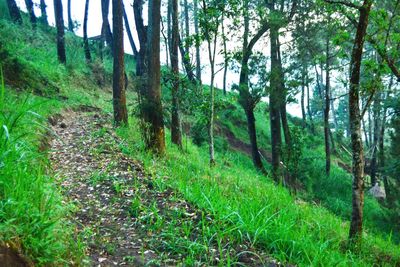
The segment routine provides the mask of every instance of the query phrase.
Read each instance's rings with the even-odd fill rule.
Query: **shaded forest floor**
[[[128,266],[194,264],[218,265],[221,257],[232,254],[232,263],[250,266],[280,266],[263,252],[257,251],[246,243],[239,244],[227,239],[218,241],[211,233],[210,229],[217,227],[223,229],[224,223],[214,221],[211,215],[189,203],[180,195],[169,188],[159,179],[147,174],[140,163],[129,158],[121,152],[120,145],[122,141],[116,136],[110,123],[110,117],[87,107],[76,111],[68,110],[61,114],[52,116],[49,120],[56,135],[51,144],[51,163],[63,192],[66,204],[72,204],[74,211],[71,220],[75,222],[82,237],[87,246],[88,265],[115,266],[124,265]],[[183,243],[177,239],[187,239],[190,243],[207,248],[207,255],[203,254],[204,248],[181,248],[175,245]],[[193,255],[187,255],[185,249],[190,249]]]

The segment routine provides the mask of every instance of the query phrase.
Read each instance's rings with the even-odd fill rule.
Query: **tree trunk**
[[[325,97],[324,118],[324,129],[325,151],[325,166],[326,164],[325,172],[328,177],[330,175],[331,163],[331,159],[330,136],[329,137],[330,129],[329,123],[330,101],[330,67],[330,56],[329,37],[327,37],[326,44],[326,76]]]
[[[307,96],[307,112],[309,117],[310,123],[310,129],[312,133],[314,133],[314,129],[313,118],[311,110],[310,97],[310,92],[309,83],[308,74],[306,74],[306,80]]]
[[[353,180],[352,207],[352,212],[349,236],[351,243],[355,249],[360,249],[362,239],[363,219],[364,193],[364,158],[363,145],[361,135],[361,117],[359,103],[359,95],[360,73],[363,49],[367,27],[368,27],[368,19],[372,4],[372,0],[364,0],[363,6],[359,9],[360,13],[352,54],[350,66],[350,78],[349,101],[349,117],[351,136],[351,142],[353,162],[352,166]]]
[[[68,0],[67,4],[67,8],[68,22],[68,29],[70,32],[74,32],[74,26],[71,14],[71,1],[73,0]]]
[[[109,22],[108,18],[109,12],[109,8],[110,4],[109,0],[101,0],[102,16],[102,34],[105,41],[112,51],[113,51],[113,38]]]
[[[179,33],[178,10],[178,0],[172,0],[172,40],[170,50],[171,65],[173,76],[172,96],[171,131],[171,139],[172,143],[177,144],[181,149],[182,145],[182,138],[180,125],[179,106],[179,99],[178,95],[179,87],[179,56],[178,52],[179,40]]]
[[[377,157],[378,155],[379,137],[381,133],[380,124],[381,116],[380,112],[381,106],[380,99],[381,95],[377,92],[374,97],[373,116],[374,125],[373,134],[372,152],[370,169],[371,185],[373,186],[377,183],[377,179],[378,161]]]
[[[193,70],[190,59],[189,54],[185,52],[185,50],[182,43],[182,41],[179,37],[179,49],[182,59],[185,71],[186,71],[187,77],[192,84],[196,84],[196,80],[194,74],[193,75]]]
[[[196,77],[201,84],[201,70],[200,51],[200,45],[199,30],[198,11],[198,1],[196,0],[194,0],[193,5],[194,5],[193,9],[194,7],[193,13],[194,11],[194,25],[196,38],[195,42],[196,52]]]
[[[18,7],[15,1],[16,0],[7,0],[7,4],[9,11],[10,16],[13,21],[18,24],[22,24],[22,19],[19,8]]]
[[[228,62],[227,47],[226,40],[224,22],[225,24],[224,15],[222,15],[221,27],[222,33],[223,49],[224,63],[223,82],[223,92],[225,96],[226,94],[226,82],[227,76]]]
[[[44,25],[48,25],[48,21],[46,7],[47,7],[45,1],[46,0],[40,0],[40,4],[41,16],[41,20]]]
[[[32,25],[32,26],[35,30],[37,24],[37,20],[36,16],[34,12],[34,6],[32,0],[25,0],[26,7],[29,15],[30,17],[30,21]]]
[[[307,121],[305,107],[305,79],[306,73],[305,75],[306,69],[303,62],[301,78],[301,102],[302,120],[303,128],[305,128],[307,124]]]
[[[90,63],[91,61],[91,56],[89,44],[87,32],[88,13],[89,7],[89,1],[91,0],[86,0],[85,5],[84,17],[83,26],[83,32],[84,48],[85,58],[87,63]]]
[[[184,0],[184,10],[185,28],[185,36],[187,39],[190,35],[189,17],[189,13],[188,0]],[[189,42],[186,42],[185,45],[185,51],[188,55],[189,53]]]
[[[149,0],[148,14],[149,22],[148,20],[147,45],[147,66],[149,70],[147,74],[148,78],[147,84],[148,88],[147,97],[146,101],[151,109],[148,114],[149,122],[149,135],[147,147],[153,151],[159,154],[165,153],[165,140],[164,133],[163,110],[161,100],[160,68],[160,25],[161,17],[160,10],[161,0]]]
[[[124,5],[123,7],[124,23],[125,27],[128,37],[132,50],[134,57],[137,58],[138,52],[136,45],[135,45],[131,30],[129,25],[129,21],[126,12]]]
[[[113,20],[113,45],[114,43],[113,49],[114,49],[113,53],[114,57],[113,62],[113,97],[114,119],[115,125],[117,126],[128,123],[127,109],[126,105],[125,86],[124,54],[124,50],[123,37],[124,33],[123,28],[123,7],[122,0],[113,0],[112,8]]]
[[[365,143],[366,143],[366,147],[367,147],[371,146],[369,145],[368,130],[366,127],[366,126],[364,118],[361,118],[362,127],[364,135]]]
[[[271,137],[272,167],[272,171],[273,177],[276,182],[283,183],[282,174],[280,166],[281,160],[281,125],[280,121],[281,117],[280,111],[281,91],[281,86],[279,65],[278,50],[278,28],[274,25],[270,30],[270,39],[271,61],[270,95],[269,101],[270,119]]]
[[[58,59],[60,63],[65,64],[66,64],[66,54],[65,47],[64,28],[63,9],[61,0],[54,0],[54,5],[55,19],[57,31],[57,49]]]
[[[254,110],[250,108],[250,109],[246,111],[248,130],[252,152],[252,156],[253,162],[256,168],[260,171],[264,173],[265,173],[265,170],[262,163],[259,150],[258,148],[256,130],[254,111]]]

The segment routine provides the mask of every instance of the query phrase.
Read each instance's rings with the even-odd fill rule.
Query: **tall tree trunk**
[[[19,8],[18,7],[15,1],[16,0],[7,0],[7,4],[9,11],[10,16],[13,21],[18,24],[22,24],[22,19]]]
[[[182,59],[184,68],[186,72],[187,76],[187,77],[192,84],[196,84],[196,79],[193,73],[193,69],[191,64],[189,54],[185,52],[184,46],[183,46],[181,38],[179,38],[179,49]]]
[[[129,25],[129,21],[126,12],[124,5],[123,7],[124,23],[128,37],[132,50],[134,56],[136,59],[138,55],[138,51],[136,45],[135,45],[131,30]]]
[[[113,51],[113,38],[109,22],[108,18],[109,12],[110,0],[101,0],[102,16],[102,35],[105,41],[112,51]]]
[[[332,91],[330,89],[330,100],[331,98],[330,105],[331,113],[333,118],[335,130],[337,131],[339,128],[337,120],[335,108],[334,104],[334,100],[332,95]]]
[[[46,8],[47,7],[45,1],[46,0],[40,0],[40,4],[41,16],[41,20],[44,25],[48,25],[48,20]]]
[[[303,128],[305,128],[307,124],[306,112],[305,107],[305,78],[306,76],[305,71],[306,73],[305,67],[303,62],[302,66],[301,81],[301,102],[302,120]]]
[[[226,94],[226,82],[228,65],[228,61],[227,48],[225,31],[224,22],[225,24],[224,14],[222,15],[221,26],[222,33],[223,49],[224,63],[223,82],[223,92],[225,96]]]
[[[172,41],[172,4],[172,0],[168,0],[167,13],[167,41],[166,45],[167,53],[167,66],[169,66],[168,62],[169,54],[171,53]],[[172,59],[170,60],[172,61]],[[172,62],[170,63],[172,64]]]
[[[63,64],[66,64],[66,57],[64,31],[64,25],[63,12],[62,1],[60,0],[54,0],[54,5],[55,19],[57,31],[57,51],[59,62]]]
[[[172,40],[170,50],[171,65],[172,69],[173,77],[172,96],[171,129],[171,141],[177,145],[181,148],[182,146],[182,139],[180,123],[179,108],[179,99],[178,95],[179,87],[179,56],[178,52],[179,40],[179,33],[178,10],[178,0],[172,0]]]
[[[349,116],[351,136],[351,142],[353,162],[352,166],[353,180],[352,207],[352,212],[349,236],[351,242],[354,248],[360,249],[362,239],[363,219],[364,193],[364,154],[361,133],[361,117],[359,103],[359,95],[360,73],[363,50],[368,23],[369,15],[373,0],[364,0],[363,6],[359,10],[360,14],[353,48],[350,66],[350,78],[349,101]]]
[[[190,35],[189,16],[189,13],[188,0],[184,0],[184,12],[185,30],[185,38],[188,38]],[[189,53],[189,42],[185,42],[185,51],[188,55]]]
[[[278,29],[274,24],[270,30],[270,38],[271,60],[271,67],[270,90],[270,100],[269,102],[270,118],[272,157],[272,171],[273,177],[276,182],[282,183],[282,173],[280,165],[281,159],[281,125],[280,121],[281,117],[280,111],[281,91],[281,87],[280,74],[278,52]]]
[[[113,0],[112,8],[113,20],[113,45],[114,43],[113,49],[114,49],[113,53],[114,57],[113,62],[113,99],[114,119],[116,126],[128,123],[127,109],[126,105],[125,86],[124,54],[124,46],[123,37],[124,33],[123,28],[123,7],[122,0]]]
[[[87,63],[90,63],[91,61],[91,56],[89,44],[87,32],[88,15],[89,5],[89,1],[91,0],[86,0],[85,5],[84,17],[83,26],[83,32],[84,48],[85,58]]]
[[[29,15],[30,17],[30,21],[32,25],[32,26],[35,30],[37,24],[37,20],[36,16],[34,12],[34,6],[32,0],[25,0],[26,7]]]
[[[361,118],[362,128],[364,134],[365,144],[366,142],[366,147],[367,147],[371,146],[369,144],[368,129],[366,128],[366,124],[364,118]]]
[[[325,172],[328,177],[330,175],[331,163],[331,158],[330,137],[329,133],[330,133],[329,119],[330,105],[330,71],[330,55],[329,36],[327,36],[326,45],[326,75],[325,96],[324,117],[324,129],[325,151]]]
[[[310,90],[309,83],[308,74],[306,74],[306,80],[307,98],[307,111],[310,122],[310,128],[312,133],[314,133],[314,126],[312,113],[311,109],[310,94]]]
[[[201,84],[201,69],[200,50],[200,45],[199,30],[198,11],[198,0],[194,0],[193,4],[194,6],[194,26],[196,38],[195,42],[196,52],[196,77]]]
[[[68,0],[67,4],[67,8],[68,24],[68,30],[71,32],[75,31],[74,30],[74,26],[71,14],[72,10],[71,9],[71,1],[73,0]]]
[[[147,66],[149,71],[147,72],[148,79],[147,83],[148,89],[146,102],[151,109],[148,114],[149,122],[149,135],[147,147],[158,154],[163,154],[165,150],[164,124],[163,119],[163,110],[161,100],[160,68],[160,28],[161,14],[160,10],[161,0],[149,0],[148,14],[149,22],[148,20],[147,45]]]
[[[381,115],[380,113],[381,107],[380,99],[381,95],[380,93],[376,93],[374,97],[373,116],[374,127],[373,132],[372,154],[371,158],[370,169],[371,185],[374,186],[377,182],[378,161],[377,157],[378,155],[379,137],[381,133],[380,125]]]

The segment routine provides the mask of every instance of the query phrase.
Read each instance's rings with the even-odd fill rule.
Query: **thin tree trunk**
[[[110,4],[109,0],[101,0],[102,14],[102,34],[108,46],[110,47],[111,51],[113,51],[113,38],[109,22],[108,18],[109,12],[109,8]]]
[[[25,0],[26,7],[29,15],[30,17],[30,21],[32,25],[32,26],[35,30],[37,24],[37,20],[36,16],[34,12],[34,6],[32,0]]]
[[[188,0],[184,0],[184,13],[185,31],[185,36],[187,39],[190,35],[189,17],[189,13]],[[189,53],[189,42],[185,42],[185,51],[188,55]]]
[[[368,130],[366,127],[366,126],[364,118],[361,118],[362,127],[364,135],[365,143],[366,143],[366,147],[367,147],[371,146],[369,145]]]
[[[41,16],[41,20],[44,25],[48,25],[48,21],[46,7],[47,7],[45,1],[46,0],[40,0],[40,4]]]
[[[222,16],[221,25],[222,34],[223,48],[224,63],[223,82],[223,92],[225,96],[226,94],[226,82],[227,76],[228,62],[227,47],[226,40],[224,23],[225,23],[224,17],[224,13]]]
[[[381,109],[380,98],[381,97],[380,93],[376,93],[374,97],[373,116],[374,127],[373,132],[372,154],[371,158],[370,169],[371,185],[374,186],[377,182],[377,178],[378,162],[377,155],[378,157],[379,136],[381,133],[380,121],[381,117],[380,110]]]
[[[326,76],[325,97],[324,118],[324,129],[325,151],[325,172],[328,177],[330,175],[331,163],[331,152],[329,136],[330,130],[329,122],[330,102],[330,54],[329,37],[327,37],[326,44]]]
[[[309,83],[308,74],[306,74],[306,80],[307,98],[307,112],[309,117],[310,123],[310,128],[312,133],[314,133],[314,127],[313,118],[311,110],[310,94],[310,90]]]
[[[172,98],[171,126],[171,141],[175,144],[182,148],[182,138],[180,125],[179,106],[179,100],[178,96],[179,86],[179,58],[178,50],[179,42],[179,33],[178,10],[178,0],[172,0],[172,41],[170,49],[171,66],[173,75]]]
[[[169,66],[168,62],[169,54],[172,52],[170,51],[172,48],[172,12],[172,0],[168,0],[167,13],[167,41],[166,48],[168,52],[167,53],[167,66]],[[172,59],[170,60],[172,61]],[[171,63],[172,66],[172,62]]]
[[[363,6],[359,11],[360,15],[357,28],[352,54],[350,66],[350,78],[349,101],[349,116],[351,136],[351,141],[353,162],[352,166],[353,178],[352,211],[351,221],[349,235],[350,241],[355,249],[361,249],[363,222],[364,190],[364,157],[363,144],[361,136],[361,117],[359,103],[359,95],[360,73],[363,49],[364,45],[366,32],[368,25],[368,20],[373,0],[364,0]]]
[[[199,30],[198,11],[198,0],[194,0],[193,4],[194,6],[194,26],[196,38],[195,42],[196,52],[196,76],[199,82],[201,83],[201,69],[200,50],[200,45]]]
[[[113,38],[114,36],[113,45],[114,43],[113,49],[114,49],[113,53],[114,57],[113,62],[113,97],[114,119],[116,126],[128,123],[127,109],[126,105],[125,86],[124,54],[123,29],[123,9],[122,0],[113,0],[112,8],[113,20]]]
[[[335,109],[334,102],[332,94],[332,92],[330,89],[330,99],[331,99],[330,103],[331,113],[333,118],[335,130],[337,131],[339,128],[337,120],[336,113]]]
[[[149,121],[149,135],[147,147],[158,154],[165,154],[165,138],[164,133],[163,110],[161,100],[160,68],[160,31],[161,11],[160,13],[161,4],[161,0],[149,0],[148,14],[149,22],[148,20],[147,43],[147,66],[149,71],[147,72],[148,79],[147,83],[148,89],[146,102],[151,108],[148,115]]]
[[[71,13],[71,1],[73,0],[68,0],[67,4],[67,8],[68,22],[68,29],[71,33],[72,32],[74,31],[74,27],[72,18]]]
[[[307,124],[306,112],[305,107],[305,72],[306,72],[305,67],[303,62],[301,78],[301,102],[302,120],[303,128],[305,128]]]
[[[66,64],[66,57],[64,31],[63,9],[61,0],[54,0],[54,7],[55,17],[57,32],[57,49],[58,59],[60,63],[65,64]]]
[[[89,1],[91,0],[86,0],[85,7],[84,15],[83,30],[84,49],[85,57],[87,63],[90,63],[91,61],[91,56],[89,44],[87,32],[88,15],[89,5]]]
[[[132,50],[134,56],[136,59],[138,55],[138,51],[133,38],[131,30],[129,25],[129,21],[126,12],[124,5],[123,7],[123,11],[124,23],[125,27],[128,37]]]
[[[15,1],[16,0],[7,0],[7,4],[9,11],[10,16],[13,21],[18,24],[22,24],[22,19],[19,8],[18,7]]]
[[[270,28],[270,38],[271,60],[270,96],[269,106],[270,114],[271,141],[272,163],[272,171],[273,177],[276,182],[283,183],[282,174],[280,166],[281,158],[281,126],[280,119],[281,119],[280,110],[281,92],[280,83],[281,85],[280,76],[278,52],[278,30],[275,26]]]
[[[179,37],[179,49],[182,59],[184,68],[186,72],[187,76],[189,80],[192,84],[196,84],[196,80],[194,75],[192,66],[190,62],[190,58],[188,53],[186,53],[181,40]]]

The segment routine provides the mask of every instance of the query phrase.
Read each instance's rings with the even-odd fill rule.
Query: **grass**
[[[167,177],[167,184],[182,193],[186,199],[207,210],[219,221],[229,222],[231,231],[220,233],[240,242],[245,240],[251,242],[256,247],[269,251],[275,258],[284,262],[294,263],[303,266],[350,266],[371,266],[375,265],[392,266],[400,263],[400,253],[397,246],[377,235],[366,233],[361,254],[353,254],[346,250],[346,245],[349,223],[338,218],[321,206],[300,201],[296,201],[285,188],[278,187],[267,178],[258,174],[253,170],[250,159],[238,153],[217,154],[218,165],[210,170],[208,163],[207,147],[198,147],[189,143],[187,151],[182,152],[168,142],[168,153],[165,158],[155,159],[144,151],[135,117],[131,119],[130,128],[120,129],[119,133],[126,141],[124,148],[126,153],[140,157],[144,162],[146,169],[158,177]]]

